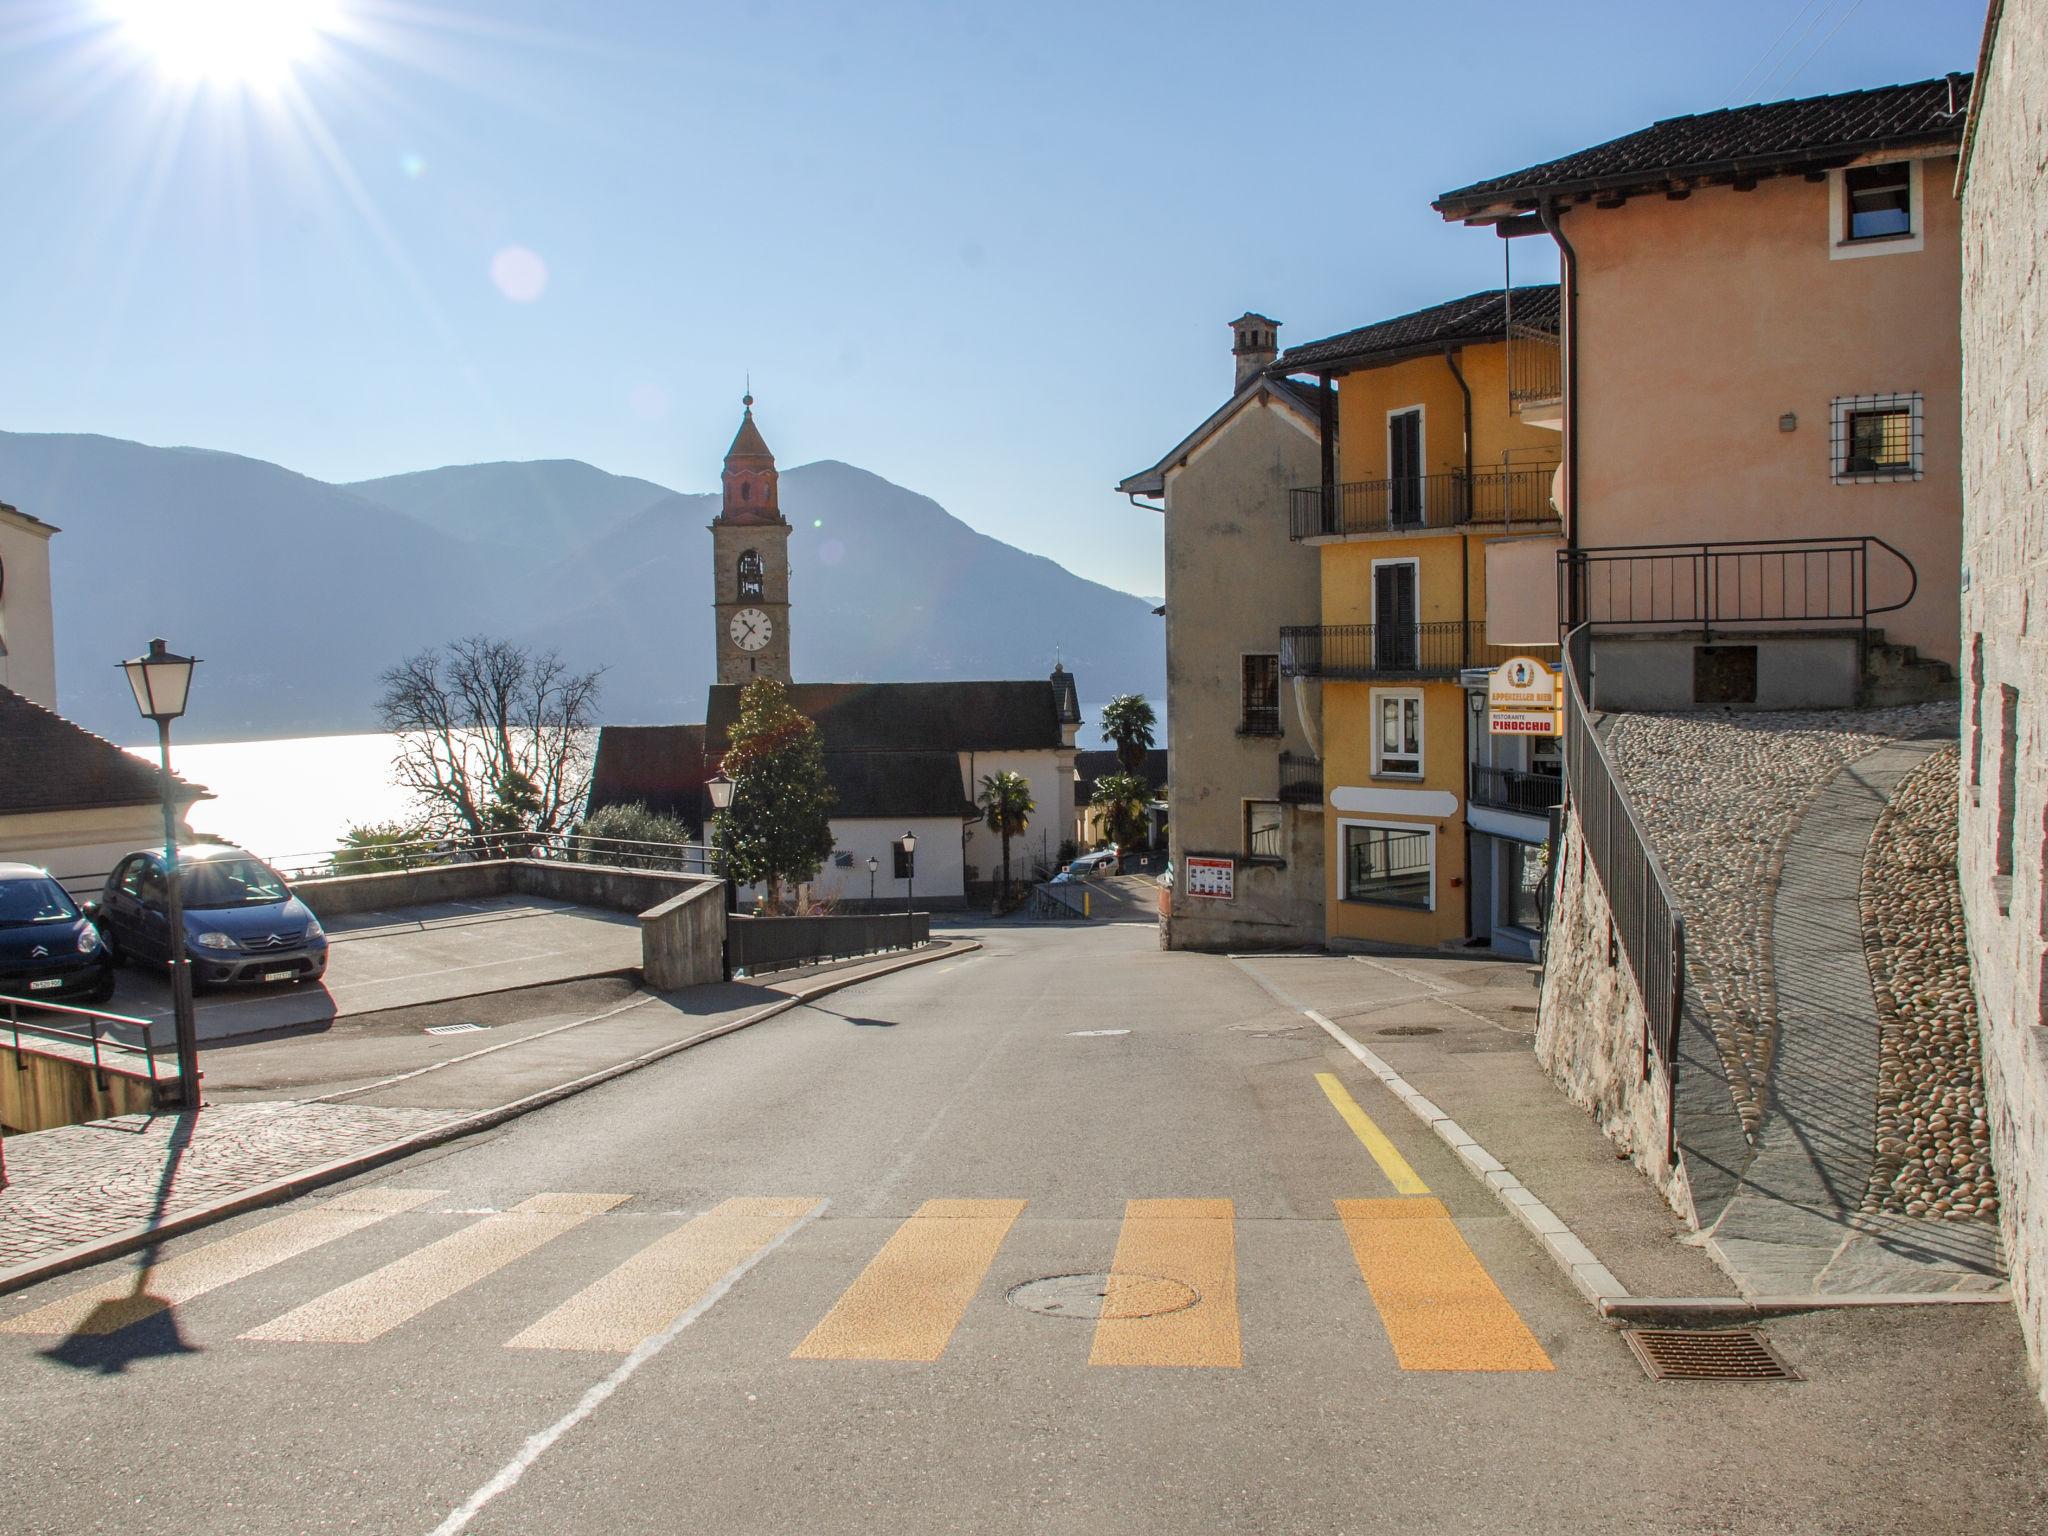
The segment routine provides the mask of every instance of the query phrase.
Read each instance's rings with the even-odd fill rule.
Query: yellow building
[[[1291,537],[1320,549],[1321,624],[1281,631],[1278,670],[1298,688],[1321,689],[1327,938],[1428,946],[1477,937],[1498,947],[1532,949],[1540,921],[1534,909],[1548,809],[1557,796],[1555,742],[1488,737],[1483,672],[1517,653],[1555,662],[1554,559],[1559,525],[1551,494],[1561,449],[1556,423],[1556,287],[1492,290],[1288,350],[1274,371],[1316,378],[1324,421],[1321,483],[1291,491]],[[1513,619],[1488,625],[1488,568]]]

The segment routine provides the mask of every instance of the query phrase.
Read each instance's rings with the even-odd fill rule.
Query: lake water
[[[390,770],[397,738],[386,733],[181,745],[173,741],[173,767],[181,777],[207,787],[216,798],[196,804],[187,820],[194,830],[218,835],[271,859],[332,848],[349,824],[404,819],[410,806],[409,794],[391,781]],[[128,749],[154,763],[155,748]]]

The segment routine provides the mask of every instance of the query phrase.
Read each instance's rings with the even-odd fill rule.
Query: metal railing
[[[1238,734],[1251,736],[1278,736],[1282,734],[1280,705],[1276,699],[1271,705],[1246,703],[1242,710]]]
[[[1563,650],[1566,787],[1588,854],[1604,888],[1611,917],[1610,943],[1626,958],[1644,1007],[1642,1077],[1648,1081],[1653,1056],[1665,1065],[1668,1094],[1665,1155],[1667,1165],[1675,1162],[1679,1027],[1685,985],[1685,923],[1678,903],[1593,724],[1581,678],[1591,661],[1591,632],[1582,626],[1571,633]]]
[[[1345,828],[1343,894],[1347,900],[1426,909],[1431,902],[1434,865],[1433,833],[1425,829],[1407,831],[1383,825]]]
[[[1471,764],[1469,770],[1468,799],[1474,805],[1540,816],[1563,799],[1563,779],[1558,775]]]
[[[89,1048],[96,1085],[103,1091],[107,1086],[103,1046],[142,1057],[141,1071],[153,1084],[158,1081],[151,1021],[91,1008],[82,1008],[0,993],[0,1008],[5,1010],[17,1070],[22,1069],[22,1032],[27,1031],[34,1038],[57,1040]],[[132,1046],[114,1034],[115,1029],[131,1031],[138,1037]],[[45,1021],[50,1018],[82,1021],[71,1026]],[[35,1016],[24,1020],[24,1011]]]
[[[1510,324],[1507,335],[1507,369],[1510,407],[1558,402],[1562,394],[1562,374],[1559,338],[1556,332],[1519,324]]]
[[[930,942],[930,914],[924,911],[845,915],[781,916],[728,915],[729,962],[733,971],[753,975],[810,964],[852,958],[885,951],[913,948]]]
[[[1323,769],[1320,763],[1295,758],[1283,753],[1279,760],[1279,774],[1278,797],[1285,803],[1304,805],[1322,804],[1324,796],[1324,782]]]
[[[1515,648],[1486,644],[1484,621],[1283,627],[1279,646],[1283,676],[1348,680],[1455,678],[1464,667],[1500,665],[1516,653]]]
[[[1293,540],[1451,528],[1468,525],[1530,526],[1557,523],[1560,514],[1551,506],[1550,493],[1556,465],[1477,471],[1469,475],[1462,470],[1419,476],[1296,488],[1289,490],[1290,536]]]
[[[1917,592],[1917,570],[1906,555],[1879,537],[1855,534],[1839,538],[1733,541],[1584,548],[1559,552],[1560,610],[1569,625],[1601,629],[1696,631],[1710,641],[1715,631],[1784,627],[1854,628],[1867,635],[1871,617],[1907,607]],[[1883,602],[1872,601],[1872,555],[1893,561],[1882,597],[1903,586],[1905,595]]]
[[[1087,890],[1074,882],[1060,883],[1042,882],[1034,887],[1028,909],[1028,915],[1035,918],[1070,919],[1086,919],[1092,915]]]

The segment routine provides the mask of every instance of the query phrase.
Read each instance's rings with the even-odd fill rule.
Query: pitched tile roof
[[[830,815],[849,818],[966,819],[979,815],[965,792],[959,757],[954,752],[825,752],[826,773],[836,796]]]
[[[1681,181],[1830,168],[1876,150],[1959,143],[1973,77],[1961,74],[1913,83],[1680,116],[1572,154],[1446,192],[1432,203],[1446,218],[1461,218],[1488,209],[1533,208],[1541,195],[1651,192]]]
[[[617,725],[601,727],[588,802],[591,811],[615,804],[640,803],[656,811],[701,824],[705,806],[701,788],[712,772],[704,757],[705,727],[699,724],[657,726]]]
[[[1437,351],[1449,344],[1501,339],[1505,334],[1510,294],[1514,321],[1555,333],[1558,326],[1558,290],[1555,284],[1486,290],[1327,338],[1287,349],[1270,369],[1274,374],[1297,373],[1389,362],[1404,356]]]
[[[1115,489],[1127,495],[1160,495],[1168,469],[1186,459],[1189,454],[1254,398],[1268,395],[1302,414],[1311,425],[1319,421],[1315,389],[1268,373],[1255,375],[1153,466],[1123,479]]]
[[[0,687],[0,815],[158,804],[161,793],[161,770],[8,688]],[[211,796],[203,788],[178,778],[177,800],[184,804]]]
[[[1051,681],[1005,681],[981,682],[843,683],[792,684],[787,691],[791,706],[818,724],[828,751],[932,751],[943,752],[1057,749],[1062,741],[1058,691]],[[711,688],[707,714],[707,753],[720,755],[739,710],[739,687],[721,684]]]

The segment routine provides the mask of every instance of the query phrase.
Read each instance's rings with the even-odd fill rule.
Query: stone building
[[[1959,857],[2005,1241],[2014,1294],[2039,1380],[2048,1373],[2048,1021],[2048,893],[2048,740],[2042,707],[2048,700],[2048,643],[2033,607],[2048,611],[2048,244],[2048,116],[2048,0],[1994,0],[1989,11],[1957,183],[1962,197],[1963,513],[1961,636],[1965,670]]]
[[[1277,356],[1277,322],[1250,312],[1232,323],[1235,382],[1230,398],[1154,464],[1118,485],[1131,498],[1155,497],[1164,516],[1168,745],[1174,777],[1167,841],[1176,879],[1163,908],[1162,937],[1168,948],[1221,949],[1317,943],[1323,938],[1323,810],[1317,703],[1309,689],[1289,695],[1281,681],[1278,635],[1281,624],[1315,622],[1321,604],[1317,553],[1288,539],[1288,490],[1316,479],[1321,429],[1309,390],[1266,372]],[[1190,859],[1208,875],[1190,887]]]
[[[49,542],[59,529],[0,502],[0,685],[49,709],[56,709],[56,694]]]

